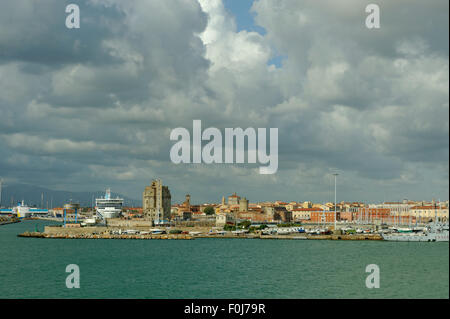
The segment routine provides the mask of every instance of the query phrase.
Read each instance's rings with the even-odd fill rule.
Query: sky
[[[369,29],[365,26],[367,1],[355,0],[223,0],[122,1],[118,0],[7,0],[0,3],[0,176],[6,184],[21,183],[68,191],[97,191],[109,187],[115,192],[139,199],[145,186],[158,177],[170,188],[173,202],[181,202],[188,192],[194,203],[215,202],[235,192],[252,202],[269,200],[326,202],[334,200],[334,172],[338,171],[337,200],[375,202],[414,199],[418,200],[449,199],[449,89],[448,0],[423,1],[417,0],[377,1],[381,11],[380,29]],[[278,172],[271,175],[261,175],[255,164],[173,164],[169,156],[171,147],[170,132],[179,126],[191,130],[194,119],[201,119],[203,128],[278,128]],[[70,3],[80,5],[80,29],[67,29],[65,7]]]

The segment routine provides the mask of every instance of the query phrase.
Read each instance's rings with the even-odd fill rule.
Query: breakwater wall
[[[88,235],[101,234],[107,231],[108,229],[109,228],[100,226],[84,227],[63,227],[59,225],[51,225],[49,226],[45,226],[44,231],[45,234],[54,235],[58,234],[63,235]]]
[[[21,237],[50,238],[69,239],[184,239],[207,238],[220,238],[263,239],[292,240],[382,240],[381,236],[377,234],[353,235],[300,235],[296,234],[286,235],[271,235],[249,234],[227,234],[223,235],[215,234],[201,234],[197,235],[183,234],[111,234],[107,227],[94,227],[72,228],[68,228],[53,226],[46,226],[44,232],[27,232],[17,236]]]
[[[152,227],[152,223],[151,221],[141,220],[125,220],[117,218],[111,218],[106,220],[106,223],[107,227],[111,228],[136,229],[140,230],[143,229],[148,229]]]
[[[259,239],[267,239],[290,240],[384,240],[379,234],[353,235],[297,235],[293,234],[289,235],[265,235],[241,234],[239,235],[198,235],[194,237],[199,238],[236,238]]]
[[[19,234],[18,237],[44,238],[63,239],[163,239],[186,240],[193,239],[193,237],[188,235],[182,234],[174,234],[152,235],[132,235],[124,234],[120,235],[108,234],[103,234],[81,233],[76,234],[60,233],[53,233],[51,234],[39,232],[24,232],[26,233]]]
[[[17,219],[18,220],[6,220],[0,221],[0,226],[9,224],[18,223],[21,221]]]

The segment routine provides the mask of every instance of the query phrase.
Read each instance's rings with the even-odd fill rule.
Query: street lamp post
[[[336,230],[337,216],[337,204],[336,189],[337,191],[336,184],[337,177],[339,174],[337,173],[333,173],[333,174],[335,178],[335,198],[334,202],[335,206],[334,223],[334,230]]]

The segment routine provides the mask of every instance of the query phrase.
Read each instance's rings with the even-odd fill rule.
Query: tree
[[[251,221],[247,220],[241,222],[237,225],[246,229],[248,229],[250,227],[251,223]]]
[[[227,224],[225,224],[223,228],[225,231],[235,231],[236,229],[237,228],[233,225]]]
[[[211,206],[209,206],[204,209],[204,213],[207,215],[213,215],[215,212],[214,208]]]

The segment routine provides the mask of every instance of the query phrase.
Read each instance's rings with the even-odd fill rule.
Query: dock
[[[50,234],[42,232],[25,232],[18,235],[18,237],[41,238],[64,239],[142,239],[140,240],[149,239],[159,239],[190,240],[194,237],[186,234],[173,234],[151,235],[146,235],[134,234],[136,235],[126,234],[117,235],[113,234],[85,234],[81,233],[73,234],[58,234],[56,233]]]
[[[0,219],[0,226],[5,225],[16,223],[18,223],[21,221],[18,219],[4,219],[6,220]]]
[[[198,235],[180,234],[112,234],[104,233],[100,234],[84,233],[56,233],[34,232],[25,232],[18,235],[19,237],[40,238],[67,239],[143,239],[157,239],[190,240],[198,238],[203,238],[252,239],[291,240],[383,240],[381,236],[377,234],[353,235],[273,235],[260,235],[250,234],[228,235],[212,235],[202,234]]]

